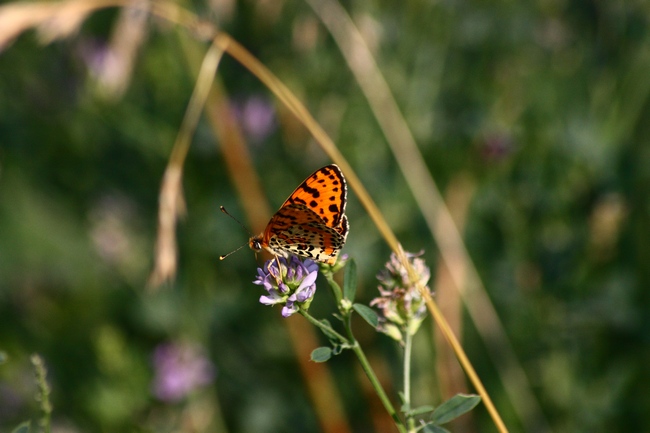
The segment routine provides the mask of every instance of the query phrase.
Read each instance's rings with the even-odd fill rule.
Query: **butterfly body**
[[[315,171],[294,191],[273,216],[261,234],[250,238],[249,243],[250,248],[256,251],[265,249],[274,255],[285,256],[293,254],[329,264],[336,263],[337,256],[345,243],[349,229],[348,220],[344,213],[347,199],[347,186],[342,172],[338,166],[332,164]]]

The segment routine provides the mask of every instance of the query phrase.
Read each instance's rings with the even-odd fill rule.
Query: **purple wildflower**
[[[258,275],[252,283],[263,286],[268,293],[260,297],[260,303],[267,305],[283,304],[282,316],[287,317],[295,313],[301,308],[308,309],[316,290],[316,280],[319,268],[317,263],[309,259],[302,260],[295,256],[290,256],[290,258],[278,257],[267,261],[258,271]]]
[[[11,419],[10,417],[23,410],[26,405],[26,399],[21,393],[7,383],[0,383],[0,419],[4,420]]]
[[[481,139],[480,144],[480,148],[481,156],[488,162],[500,162],[506,160],[515,150],[515,143],[513,138],[509,135],[505,133],[490,133]]]
[[[206,357],[201,347],[186,343],[166,343],[158,346],[154,351],[153,360],[155,375],[153,386],[153,393],[158,399],[168,402],[178,402],[196,389],[208,385],[215,379],[215,367]]]
[[[370,306],[377,306],[380,310],[380,323],[378,329],[398,341],[402,341],[405,332],[411,335],[415,334],[426,315],[426,306],[418,287],[422,285],[427,291],[431,290],[427,286],[430,276],[430,270],[419,256],[423,253],[405,253],[419,280],[413,283],[407,271],[394,252],[384,268],[377,276],[380,283],[378,287],[381,296],[372,300]]]
[[[257,143],[264,141],[276,129],[275,114],[274,108],[272,104],[268,99],[258,96],[253,96],[241,102],[234,104],[235,113],[239,119],[245,134],[253,141]]]

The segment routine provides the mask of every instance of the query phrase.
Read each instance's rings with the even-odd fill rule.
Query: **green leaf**
[[[311,354],[311,360],[319,363],[328,361],[331,358],[332,354],[332,349],[328,347],[319,347],[315,349],[314,349]]]
[[[458,417],[471,410],[480,402],[481,398],[477,395],[458,394],[446,401],[436,408],[433,413],[431,419],[436,424],[444,424]]]
[[[26,421],[17,426],[13,431],[12,429],[12,433],[29,433],[31,428],[31,424],[30,421]]]
[[[409,417],[416,416],[420,415],[425,413],[434,411],[435,407],[428,405],[424,405],[408,410],[404,411],[404,414]]]
[[[339,338],[336,334],[331,331],[332,327],[329,321],[323,318],[320,322],[324,324],[328,328],[320,328],[323,333],[331,340],[338,342]]]
[[[345,299],[353,301],[356,294],[357,282],[357,276],[356,265],[355,260],[351,259],[345,264],[343,294]]]
[[[354,303],[353,307],[356,312],[373,327],[376,328],[378,324],[378,318],[377,314],[374,310],[369,307],[358,303]]]
[[[440,426],[433,424],[428,424],[423,427],[421,431],[427,433],[450,433],[450,431]]]
[[[0,366],[8,360],[8,356],[6,352],[0,350]]]

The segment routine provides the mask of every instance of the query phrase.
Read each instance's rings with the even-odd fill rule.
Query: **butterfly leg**
[[[277,273],[273,271],[272,266],[271,268],[272,262],[273,261],[267,261],[266,265],[268,273],[272,275],[279,287],[283,280],[282,269],[280,260],[279,259],[279,255],[274,255],[274,260],[276,264],[277,268]]]
[[[276,277],[276,281],[278,282],[278,287],[282,281],[282,269],[280,266],[280,256],[275,256],[275,262],[278,266],[278,275],[279,281]]]

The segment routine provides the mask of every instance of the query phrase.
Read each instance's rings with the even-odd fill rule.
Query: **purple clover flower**
[[[275,117],[275,110],[273,104],[267,99],[261,96],[256,95],[233,104],[235,114],[238,118],[247,137],[256,143],[261,143],[273,133],[277,127]]]
[[[494,132],[496,133],[491,133],[482,138],[480,142],[480,152],[485,161],[490,162],[500,162],[506,160],[516,149],[516,144],[512,136],[506,133]]]
[[[216,373],[214,365],[209,361],[201,347],[187,343],[166,343],[156,347],[153,356],[153,361],[155,376],[152,387],[154,395],[160,400],[168,402],[178,402],[196,389],[210,384],[214,379]]]
[[[266,261],[262,268],[258,268],[258,275],[252,283],[263,286],[268,294],[260,296],[260,303],[267,305],[283,304],[282,317],[288,317],[295,313],[301,308],[308,309],[316,290],[316,280],[319,268],[317,263],[309,259],[302,260],[295,256],[289,258],[279,257]]]
[[[395,254],[391,254],[389,262],[386,263],[385,268],[376,276],[380,283],[378,287],[381,296],[372,300],[370,305],[378,307],[380,311],[378,329],[398,341],[403,341],[404,332],[414,336],[426,315],[426,305],[418,288],[419,284],[429,291],[427,284],[430,277],[430,270],[426,265],[423,259],[419,258],[423,252],[416,253],[405,253],[418,278],[418,282],[412,282],[406,269]]]

